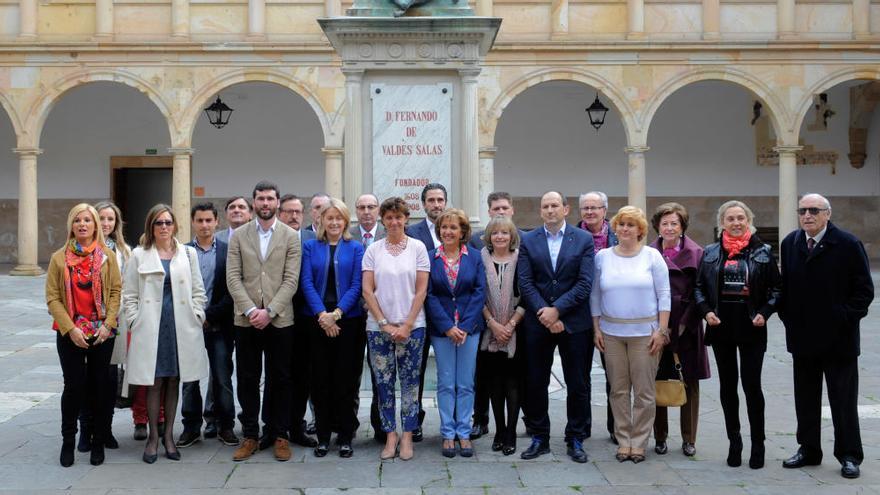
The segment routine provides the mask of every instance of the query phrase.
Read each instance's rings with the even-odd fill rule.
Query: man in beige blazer
[[[234,303],[234,321],[236,336],[236,367],[238,386],[238,396],[242,409],[240,418],[244,440],[234,454],[233,461],[247,460],[258,448],[260,401],[260,383],[264,351],[266,360],[266,383],[273,391],[268,429],[275,438],[274,453],[278,460],[287,461],[291,454],[288,439],[291,405],[293,328],[294,318],[292,300],[298,285],[301,256],[301,246],[296,232],[276,218],[280,196],[277,186],[262,180],[254,187],[253,200],[256,218],[236,230],[229,243],[227,263],[227,284]]]

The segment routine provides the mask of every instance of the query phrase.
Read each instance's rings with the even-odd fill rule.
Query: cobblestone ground
[[[617,463],[605,429],[604,375],[594,363],[593,371],[593,437],[585,444],[591,462],[577,465],[566,457],[561,435],[565,412],[565,391],[558,363],[555,371],[558,378],[551,386],[552,454],[529,462],[490,451],[491,436],[475,441],[476,457],[447,460],[440,455],[439,420],[431,391],[424,443],[417,444],[413,461],[378,461],[380,446],[372,442],[368,419],[369,387],[363,388],[359,418],[362,424],[354,444],[355,456],[342,460],[333,453],[322,459],[315,458],[310,451],[296,446],[291,462],[277,463],[269,452],[261,452],[245,463],[232,463],[232,448],[208,439],[182,450],[182,463],[161,458],[154,466],[141,463],[142,444],[133,440],[130,410],[116,410],[113,429],[121,445],[119,450],[107,450],[107,463],[96,468],[88,464],[88,454],[78,454],[73,468],[59,467],[61,373],[43,297],[44,278],[17,278],[1,275],[0,280],[0,493],[52,493],[64,491],[94,495],[132,493],[246,493],[250,495],[299,492],[310,495],[341,492],[407,494],[557,493],[770,494],[880,494],[880,418],[880,302],[875,301],[870,315],[862,324],[859,410],[866,457],[859,480],[844,480],[832,455],[830,414],[826,409],[823,433],[825,460],[822,466],[793,470],[782,469],[781,461],[796,449],[790,354],[785,351],[782,326],[774,316],[769,323],[770,341],[763,372],[767,409],[767,466],[761,470],[726,467],[726,446],[716,378],[702,383],[701,413],[696,458],[687,458],[680,453],[676,411],[670,411],[670,453],[660,457],[650,450],[646,463]],[[529,443],[522,430],[518,445],[521,451]],[[741,415],[746,422],[743,404]]]

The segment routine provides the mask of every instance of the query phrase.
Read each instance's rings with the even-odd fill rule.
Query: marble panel
[[[192,34],[247,34],[247,5],[205,5],[193,4],[190,8],[190,13]]]
[[[413,217],[423,216],[420,200],[421,189],[429,183],[436,182],[450,185],[452,160],[451,137],[453,89],[451,83],[408,85],[374,84],[370,87],[373,120],[372,125],[372,148],[373,192],[380,198],[395,196],[403,197],[407,201]]]
[[[54,37],[68,35],[86,35],[91,36],[95,30],[95,8],[93,4],[45,4],[41,2],[38,6],[37,18],[39,23],[37,28],[39,36],[49,36]]]
[[[797,31],[814,35],[826,36],[830,34],[845,34],[849,36],[852,30],[852,6],[848,4],[797,4],[795,15],[795,26]]]
[[[700,35],[702,28],[702,7],[698,4],[667,4],[645,4],[645,32],[656,38],[659,34],[677,37]]]
[[[549,36],[551,28],[550,2],[541,4],[512,4],[494,3],[493,12],[495,16],[504,18],[498,35],[500,39],[517,35],[530,35],[541,34]]]
[[[171,34],[171,10],[168,4],[117,4],[114,8],[114,27],[117,32],[127,35],[147,35],[166,36]]]
[[[8,4],[4,5],[0,5],[0,30],[1,36],[10,36],[17,35],[19,31],[19,9],[18,5],[11,5]]]
[[[720,29],[724,36],[753,35],[763,34],[768,35],[772,32],[775,36],[777,19],[775,4],[722,4],[720,8]]]
[[[581,3],[573,4],[569,3],[569,19],[570,33],[574,36],[581,34],[597,35],[604,34],[626,35],[626,4],[603,4]]]
[[[297,5],[280,5],[266,4],[266,34],[322,35],[319,24],[314,20],[324,16],[325,9],[323,4]]]

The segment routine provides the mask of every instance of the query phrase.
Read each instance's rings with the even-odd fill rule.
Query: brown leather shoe
[[[256,439],[248,438],[244,438],[240,446],[234,451],[233,458],[234,461],[243,461],[248,459],[257,451],[258,447],[258,442]]]
[[[283,438],[276,438],[274,446],[274,452],[275,458],[279,461],[288,461],[291,457],[291,452],[289,444],[289,441]]]

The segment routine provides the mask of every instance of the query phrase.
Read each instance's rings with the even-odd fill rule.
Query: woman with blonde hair
[[[314,451],[315,456],[324,457],[328,453],[332,429],[336,431],[340,457],[348,458],[353,455],[352,440],[359,424],[356,405],[360,384],[366,339],[363,329],[363,314],[361,303],[363,244],[352,240],[349,228],[350,211],[342,201],[332,198],[320,211],[316,239],[309,240],[303,246],[300,288],[303,292],[311,325],[309,338],[312,372],[312,392],[318,441]]]
[[[642,241],[647,234],[647,221],[642,210],[633,206],[623,206],[611,220],[611,226],[619,241],[617,246],[599,251],[595,259],[595,273],[590,301],[596,347],[605,354],[608,377],[611,383],[611,402],[618,448],[616,458],[620,463],[629,460],[637,464],[645,460],[645,453],[655,416],[655,378],[661,353],[669,338],[668,324],[671,302],[668,268],[660,253],[643,245]]]
[[[180,460],[180,454],[175,445],[173,431],[174,421],[179,395],[180,382],[198,381],[208,375],[208,363],[203,334],[204,311],[206,296],[196,254],[193,248],[185,246],[174,237],[179,228],[171,207],[159,203],[148,212],[141,244],[133,252],[125,273],[123,304],[131,335],[126,376],[128,383],[148,386],[147,407],[150,429],[142,460],[152,465],[158,457],[158,426],[161,395],[165,400],[165,426],[163,441],[166,457],[171,460]]]
[[[94,423],[91,439],[90,464],[99,466],[104,460],[104,436],[109,429],[108,401],[109,365],[113,349],[120,300],[121,282],[119,270],[114,253],[105,246],[103,233],[98,226],[98,212],[90,205],[82,203],[71,208],[67,220],[67,243],[52,255],[47,275],[45,291],[48,309],[54,321],[53,328],[56,332],[56,346],[64,378],[64,388],[61,401],[63,443],[60,455],[60,464],[65,467],[73,465],[77,417],[86,398],[90,401],[89,408],[93,411]]]

